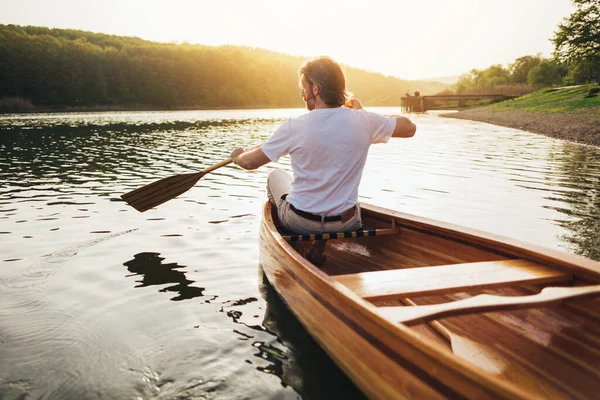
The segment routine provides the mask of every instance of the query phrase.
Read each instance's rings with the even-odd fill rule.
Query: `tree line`
[[[493,65],[483,70],[473,69],[467,74],[460,76],[453,88],[458,94],[479,93],[488,93],[520,95],[530,92],[538,88],[560,84],[566,81],[567,68],[562,64],[552,59],[545,59],[539,54],[520,57],[506,67],[499,64]]]
[[[501,65],[494,65],[482,70],[474,69],[467,74],[461,76],[453,88],[458,93],[464,93],[492,91],[496,93],[511,92],[505,94],[522,94],[517,92],[522,91],[526,92],[545,87],[559,85],[572,85],[600,81],[600,0],[571,0],[577,9],[558,26],[551,41],[554,45],[554,53],[552,58],[543,58],[540,54],[534,55],[529,55],[518,58],[506,68]]]
[[[28,26],[0,25],[0,109],[4,98],[27,100],[38,106],[148,106],[158,108],[235,108],[262,107],[302,107],[303,103],[299,95],[297,72],[303,58],[255,48],[232,46],[215,47],[189,44],[157,43],[131,37],[125,37],[80,31]],[[391,106],[399,104],[401,95],[417,85],[422,92],[436,93],[448,86],[440,83],[407,81],[344,66],[349,89],[368,106]]]

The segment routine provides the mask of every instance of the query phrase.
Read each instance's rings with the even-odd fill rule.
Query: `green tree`
[[[248,47],[227,46],[215,47],[186,44],[171,44],[155,43],[136,38],[99,34],[75,30],[53,29],[43,27],[0,25],[0,97],[20,97],[31,100],[35,105],[62,106],[108,104],[119,106],[143,106],[167,108],[180,107],[210,108],[215,107],[302,107],[297,81],[297,71],[304,58]],[[410,82],[344,66],[350,89],[367,105],[399,105],[401,95],[408,89],[418,90],[425,94],[438,92],[448,86],[437,82]]]
[[[529,55],[517,58],[514,63],[509,65],[509,69],[511,78],[511,82],[514,84],[528,84],[528,75],[531,69],[535,68],[541,63],[542,59],[539,53],[538,55],[534,56]]]
[[[580,61],[571,61],[568,65],[568,70],[566,75],[563,80],[564,84],[568,85],[572,85],[584,83],[590,81],[590,66],[588,63]]]
[[[556,85],[562,83],[563,78],[567,72],[565,67],[552,60],[542,60],[538,66],[531,69],[528,75],[528,81],[529,85],[539,88]]]
[[[501,86],[508,84],[510,78],[510,74],[508,70],[504,68],[500,65],[493,65],[483,70],[476,80],[478,86],[483,87],[493,88]]]
[[[569,66],[573,65],[586,66],[588,72],[587,81],[594,79],[600,79],[600,0],[571,0],[576,7],[576,10],[558,26],[558,31],[556,31],[552,41],[555,47],[555,56],[558,60],[566,62]]]
[[[475,87],[475,79],[480,73],[480,71],[476,69],[472,69],[470,73],[461,75],[458,80],[454,87],[457,94],[463,93]]]

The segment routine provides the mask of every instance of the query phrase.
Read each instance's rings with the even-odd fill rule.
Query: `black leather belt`
[[[303,218],[315,221],[321,222],[323,218],[323,222],[331,222],[342,221],[342,215],[331,216],[327,216],[323,217],[319,215],[306,212],[298,209],[288,202],[292,211]],[[345,211],[342,214],[348,213],[350,210],[354,210],[355,206],[350,209]],[[285,200],[288,194],[284,194],[281,198]]]

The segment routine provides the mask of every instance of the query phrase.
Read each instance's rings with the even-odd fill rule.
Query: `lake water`
[[[300,109],[268,110],[19,115],[0,117],[0,399],[146,399],[304,399],[363,398],[360,394],[311,339],[264,282],[258,261],[258,234],[267,173],[273,168],[289,168],[289,158],[251,173],[230,165],[205,176],[196,186],[178,198],[142,214],[124,204],[119,195],[163,177],[198,170],[225,159],[236,145],[248,148],[264,141],[284,119],[306,112]],[[512,129],[443,117],[430,113],[409,116],[419,127],[413,139],[392,139],[388,144],[372,146],[360,189],[361,201],[487,231],[600,260],[600,149],[569,143]],[[400,110],[381,108],[372,110],[390,114]]]

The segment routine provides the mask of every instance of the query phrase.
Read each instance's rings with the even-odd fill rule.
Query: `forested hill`
[[[148,106],[161,108],[193,107],[202,108],[303,107],[297,84],[297,70],[304,58],[253,48],[232,46],[212,47],[199,45],[154,43],[137,38],[108,35],[75,30],[50,29],[43,27],[0,25],[0,99],[18,97],[27,99],[37,106],[93,106],[97,105],[130,106]],[[368,106],[398,105],[403,94],[409,89],[431,94],[445,89],[446,85],[435,82],[405,81],[345,66],[349,89]]]

